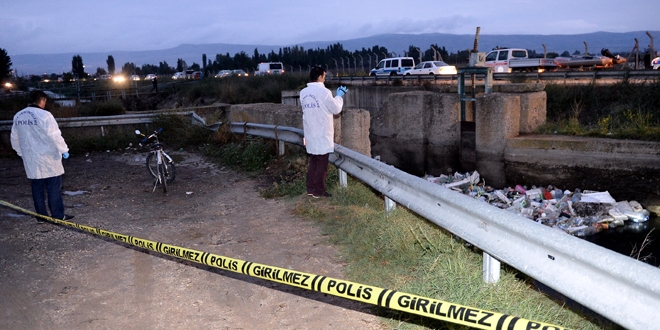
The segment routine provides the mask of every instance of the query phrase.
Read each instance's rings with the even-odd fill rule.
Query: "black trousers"
[[[319,155],[312,155],[310,154],[308,170],[306,179],[307,193],[312,194],[316,196],[322,196],[325,192],[325,188],[326,178],[328,170],[329,158],[329,154]]]

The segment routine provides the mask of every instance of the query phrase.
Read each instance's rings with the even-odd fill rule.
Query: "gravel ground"
[[[160,255],[51,223],[37,223],[33,217],[20,214],[10,208],[0,208],[0,329],[364,329],[384,329],[369,305],[262,280]],[[64,197],[66,212],[75,216],[74,222],[151,240],[269,265],[338,278],[342,278],[342,261],[336,249],[329,245],[316,227],[292,214],[293,203],[261,198],[257,190],[264,183],[232,171],[214,166],[195,153],[173,152],[178,161],[175,181],[168,186],[168,195],[159,190],[152,192],[153,183],[144,165],[145,153],[115,152],[74,155],[65,162],[64,191],[85,193]],[[4,157],[0,162],[0,199],[33,211],[29,182],[25,177],[21,159]]]

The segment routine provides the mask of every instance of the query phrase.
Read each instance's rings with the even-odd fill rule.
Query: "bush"
[[[79,111],[80,115],[84,117],[89,116],[105,116],[120,115],[125,113],[126,111],[121,101],[114,99],[109,100],[101,102],[97,102],[85,103],[81,106]]]

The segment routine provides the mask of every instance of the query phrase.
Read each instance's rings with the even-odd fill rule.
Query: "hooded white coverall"
[[[331,91],[325,87],[322,82],[310,82],[305,89],[300,92],[300,100],[303,112],[303,127],[306,146],[306,150],[309,154],[318,155],[327,154],[334,151],[334,132],[333,115],[338,114],[342,111],[343,103],[343,98],[338,96],[333,97]]]
[[[13,124],[10,138],[12,147],[23,160],[25,171],[29,179],[41,179],[58,176],[64,174],[64,169],[62,163],[62,154],[69,150],[67,145],[61,135],[61,132],[55,119],[50,112],[46,111],[34,106],[29,106],[16,114],[13,119]]]

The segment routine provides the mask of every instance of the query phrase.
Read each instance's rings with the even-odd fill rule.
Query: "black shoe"
[[[36,216],[34,217],[36,221],[36,222],[40,224],[45,223],[45,222],[46,221],[41,218]]]
[[[62,220],[69,220],[74,218],[76,216],[72,215],[67,215],[65,214]]]
[[[331,198],[332,196],[332,194],[325,192],[320,196],[322,197]]]

